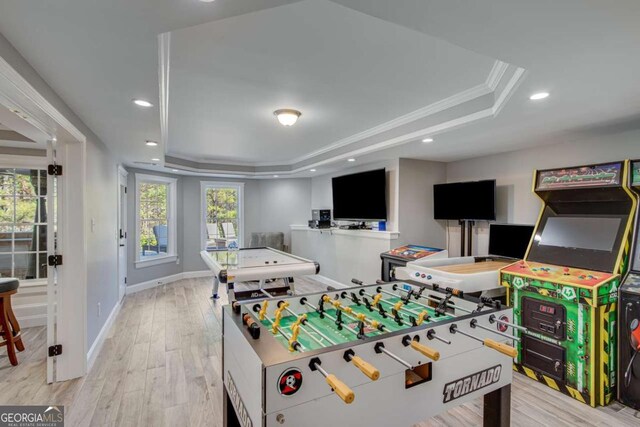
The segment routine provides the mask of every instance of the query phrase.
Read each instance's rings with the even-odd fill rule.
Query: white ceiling
[[[192,0],[131,0],[127,2],[1,0],[0,30],[80,117],[126,164],[164,155],[198,161],[197,169],[233,169],[234,164],[250,165],[246,174],[301,171],[315,166],[319,172],[343,166],[347,156],[390,158],[398,155],[447,161],[553,142],[559,136],[625,121],[640,128],[640,85],[636,82],[640,63],[640,1],[601,2],[594,0],[488,0],[484,2],[420,0],[311,0],[297,1],[217,0],[211,4]],[[506,66],[504,79],[491,88],[465,98],[465,110],[418,115],[399,124],[398,119],[485,84],[498,63]],[[293,128],[279,127],[271,112],[282,107],[299,108],[304,114]],[[165,62],[158,60],[158,35],[170,33],[170,54]],[[156,105],[147,111],[131,105],[131,98],[149,98]],[[532,103],[527,96],[538,89],[552,92],[548,100]],[[419,142],[419,131],[434,131],[437,141],[427,145]],[[168,122],[162,128],[160,107],[168,100]],[[158,68],[169,65],[169,81],[159,81]],[[156,150],[143,146],[146,138],[164,142]],[[463,127],[444,124],[471,116]],[[513,78],[519,68],[527,71],[519,80]],[[169,97],[160,96],[160,87],[168,88]],[[503,86],[513,80],[514,85],[506,91]],[[379,127],[391,121],[397,126]]]

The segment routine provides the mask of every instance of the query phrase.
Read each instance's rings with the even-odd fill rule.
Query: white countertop
[[[352,237],[367,238],[387,240],[394,240],[398,238],[400,233],[396,231],[361,230],[353,230],[334,228],[325,228],[321,229],[311,228],[306,225],[290,225],[291,231],[301,231],[321,233],[326,233],[332,235],[348,236]]]

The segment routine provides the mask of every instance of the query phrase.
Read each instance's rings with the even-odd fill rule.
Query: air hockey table
[[[260,248],[245,248],[237,250],[201,250],[201,257],[214,274],[213,283],[212,298],[217,299],[220,283],[226,284],[229,301],[285,295],[294,293],[295,289],[291,278],[308,275],[318,274],[321,266],[316,262],[289,254],[269,247]],[[259,281],[259,290],[235,291],[235,283],[248,281]],[[284,279],[285,286],[265,288],[267,280]]]

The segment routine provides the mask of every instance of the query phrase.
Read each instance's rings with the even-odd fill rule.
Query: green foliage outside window
[[[168,220],[167,211],[168,207],[167,203],[168,189],[168,184],[148,183],[141,183],[139,187],[139,199],[140,237],[140,246],[142,251],[152,250],[156,250],[158,243],[153,232],[153,227],[159,225],[168,225]]]
[[[210,188],[206,190],[207,222],[209,224],[217,224],[219,236],[229,237],[224,235],[222,228],[223,223],[232,223],[236,234],[238,233],[238,191],[234,189],[214,188]]]

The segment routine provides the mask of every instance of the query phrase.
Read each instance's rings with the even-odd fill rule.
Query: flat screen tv
[[[387,219],[386,198],[386,173],[385,169],[380,169],[332,178],[333,216],[335,220],[368,221],[381,221]]]
[[[434,219],[441,220],[495,220],[496,216],[495,211],[496,180],[484,180],[480,181],[439,184],[434,185]]]
[[[534,230],[534,225],[500,224],[491,224],[489,231],[489,255],[502,256],[517,259],[523,259],[525,255]]]

